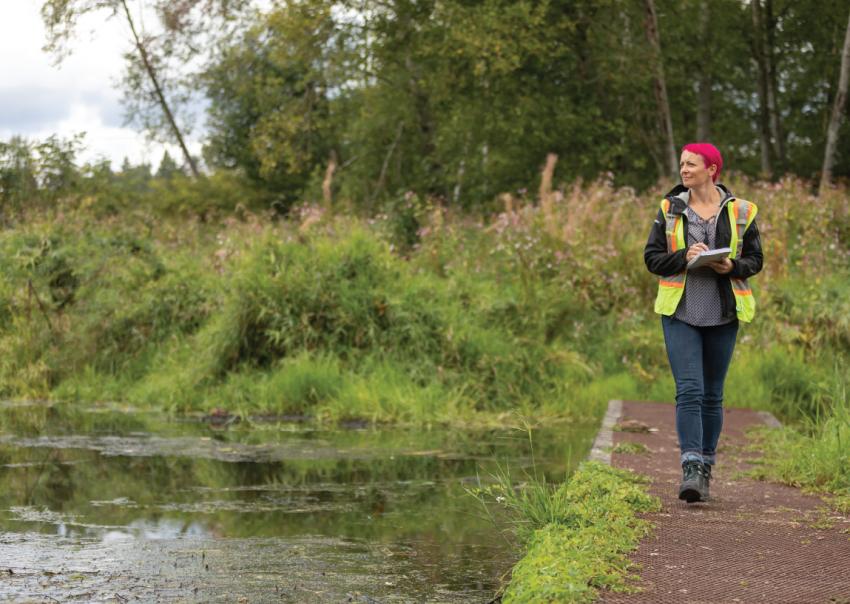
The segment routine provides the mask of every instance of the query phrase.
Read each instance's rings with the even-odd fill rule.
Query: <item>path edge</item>
[[[619,399],[613,399],[608,402],[607,408],[600,427],[587,458],[590,461],[595,461],[603,463],[607,465],[611,465],[611,457],[613,445],[613,429],[620,418],[622,413],[623,401]]]

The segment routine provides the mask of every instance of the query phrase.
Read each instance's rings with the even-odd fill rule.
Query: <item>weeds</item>
[[[646,480],[630,472],[594,462],[583,462],[571,477],[561,485],[550,484],[535,462],[531,425],[526,420],[522,420],[531,453],[531,472],[524,472],[522,481],[517,482],[507,466],[491,476],[493,483],[467,491],[479,500],[487,514],[497,526],[505,523],[526,553],[513,569],[511,580],[503,595],[503,602],[590,602],[599,588],[628,591],[629,563],[625,556],[649,529],[649,523],[636,517],[636,513],[659,510],[661,502],[645,493]]]
[[[403,196],[387,213],[368,220],[304,206],[288,220],[274,221],[242,211],[207,223],[175,212],[154,215],[143,211],[95,214],[72,204],[63,211],[36,212],[0,235],[0,394],[7,397],[69,398],[84,401],[114,399],[184,411],[241,406],[266,413],[296,413],[331,421],[350,418],[417,423],[464,421],[519,410],[534,417],[597,417],[608,398],[669,400],[674,390],[656,317],[651,312],[656,280],[646,273],[641,256],[645,232],[633,226],[651,221],[659,191],[640,197],[607,181],[568,185],[553,182],[551,164],[541,183],[539,206],[523,196],[504,197],[504,211],[494,216],[463,215],[414,194]],[[825,417],[830,411],[828,367],[847,353],[847,246],[834,232],[799,223],[793,211],[809,195],[801,182],[787,179],[778,186],[744,181],[730,184],[737,194],[757,202],[767,261],[764,274],[753,280],[759,297],[759,318],[743,330],[726,391],[729,404],[767,409],[790,421]],[[825,217],[845,201],[843,191],[832,191],[810,209]]]
[[[850,464],[850,404],[847,397],[847,384],[842,374],[836,370],[830,391],[824,393],[823,407],[825,411],[812,418],[802,420],[796,424],[773,430],[763,429],[756,433],[756,446],[763,455],[757,475],[818,492],[834,494],[833,503],[843,508],[850,499],[850,475],[846,472]]]
[[[646,454],[651,451],[644,444],[635,442],[621,442],[612,448],[612,453],[625,454]]]
[[[660,510],[660,502],[645,493],[642,480],[632,473],[593,462],[585,462],[566,483],[553,490],[543,484],[522,490],[530,494],[513,505],[514,512],[526,514],[530,532],[526,555],[513,568],[511,580],[503,596],[503,602],[592,602],[600,588],[618,591],[629,591],[630,564],[626,556],[650,529],[649,522],[637,518],[636,513]]]

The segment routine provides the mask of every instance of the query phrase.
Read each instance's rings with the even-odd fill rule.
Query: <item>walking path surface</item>
[[[650,492],[660,498],[663,510],[646,516],[656,527],[630,557],[638,566],[640,594],[601,593],[600,603],[739,603],[766,602],[773,604],[850,604],[850,519],[830,511],[819,497],[804,494],[797,488],[750,479],[742,474],[753,466],[744,459],[754,456],[744,450],[748,442],[746,429],[769,421],[765,414],[749,410],[727,409],[708,503],[687,504],[677,498],[681,474],[673,405],[624,401],[617,425],[649,432],[613,431],[613,445],[626,442],[642,443],[650,451],[631,455],[613,452],[610,460],[615,467],[628,468],[651,478]]]

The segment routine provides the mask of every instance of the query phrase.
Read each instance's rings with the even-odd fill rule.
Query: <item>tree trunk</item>
[[[698,97],[697,130],[696,137],[698,141],[707,141],[710,137],[712,72],[711,67],[711,53],[709,52],[707,57],[700,65],[700,76],[698,82]],[[711,47],[710,30],[710,4],[708,0],[701,0],[699,10],[699,37],[702,49],[707,50]]]
[[[768,72],[764,46],[764,21],[761,9],[761,0],[751,0],[753,28],[753,49],[757,65],[758,75],[757,79],[759,104],[759,126],[761,157],[761,172],[763,177],[768,178],[772,177],[772,170],[770,156],[771,151],[769,110],[768,109]]]
[[[670,108],[666,87],[658,28],[657,15],[654,4],[654,0],[645,0],[645,8],[646,12],[645,25],[646,36],[651,48],[654,76],[654,89],[658,110],[659,123],[665,135],[664,152],[667,162],[667,173],[661,176],[671,176],[675,178],[678,173],[678,161],[676,153]]]
[[[848,76],[850,76],[850,16],[848,22],[843,46],[838,87],[834,100],[830,121],[827,130],[827,137],[823,164],[819,189],[819,193],[825,190],[830,184],[832,177],[832,170],[834,165],[837,140],[846,102],[848,83]]]
[[[153,85],[156,96],[174,135],[189,166],[193,175],[199,178],[199,172],[196,163],[189,152],[182,135],[177,125],[173,114],[166,100],[152,64],[149,59],[147,52],[136,30],[134,21],[127,5],[126,0],[121,0],[127,20],[134,38],[135,44],[145,69]]]
[[[767,66],[768,82],[768,107],[770,118],[770,127],[773,144],[774,155],[777,161],[779,170],[784,170],[786,166],[786,155],[784,137],[778,103],[778,87],[776,67],[775,44],[776,21],[773,15],[773,0],[766,0],[765,5],[766,39],[765,57]]]

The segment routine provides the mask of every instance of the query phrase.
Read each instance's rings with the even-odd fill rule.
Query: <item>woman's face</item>
[[[712,181],[712,177],[716,170],[716,165],[713,164],[706,168],[704,158],[700,155],[687,151],[683,151],[680,160],[680,174],[684,185],[689,188],[702,185]]]

